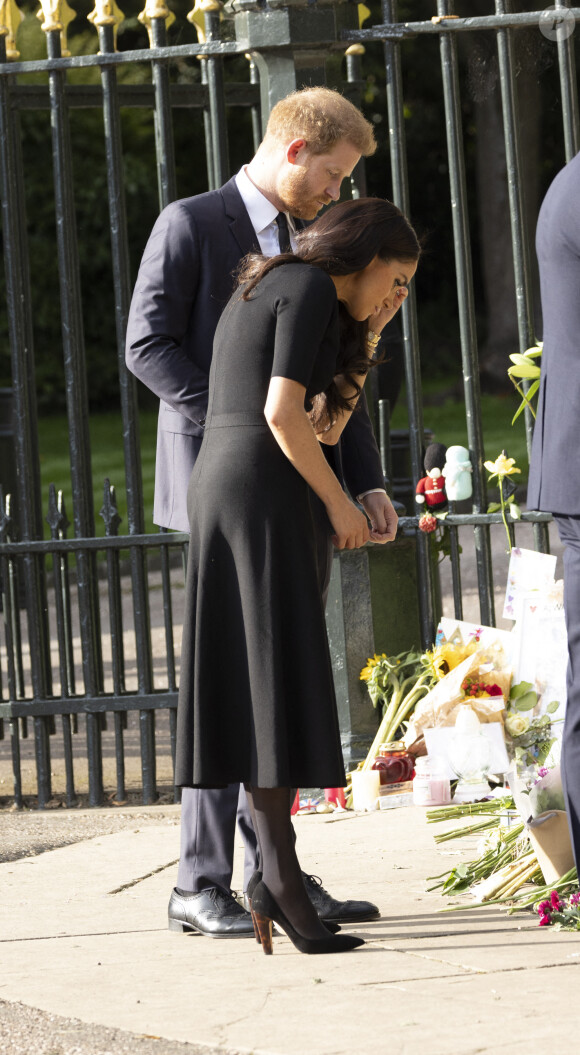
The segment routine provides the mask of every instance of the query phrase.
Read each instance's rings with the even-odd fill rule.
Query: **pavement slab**
[[[438,1055],[470,1055],[481,1052],[533,1055],[549,1043],[551,1055],[569,1054],[571,1033],[580,1021],[575,992],[580,980],[580,935],[539,928],[532,912],[511,915],[493,906],[467,910],[469,898],[457,899],[459,912],[437,911],[450,903],[437,892],[426,893],[427,878],[474,854],[475,840],[436,846],[432,836],[441,826],[427,826],[422,808],[410,807],[381,813],[296,817],[299,851],[304,869],[320,876],[335,896],[368,898],[381,906],[382,918],[351,929],[368,940],[361,949],[344,955],[310,957],[299,954],[286,938],[274,938],[274,956],[265,957],[253,939],[221,940],[171,933],[166,928],[167,900],[175,878],[179,833],[175,823],[150,823],[141,825],[128,815],[128,828],[0,865],[0,999],[37,1009],[59,1022],[77,1022],[112,1033],[124,1047],[91,1048],[91,1052],[141,1051],[143,1038],[157,1038],[161,1055],[183,1049],[258,1055],[362,1055],[367,1052]],[[240,882],[241,856],[237,849],[235,882]],[[139,812],[155,817],[155,806]]]

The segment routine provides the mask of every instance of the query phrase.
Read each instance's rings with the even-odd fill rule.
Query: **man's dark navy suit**
[[[128,368],[160,398],[155,488],[154,522],[163,527],[189,531],[186,503],[188,481],[201,444],[208,393],[208,380],[215,329],[222,311],[233,290],[239,261],[250,251],[259,249],[257,237],[233,178],[223,188],[170,204],[159,216],[145,250],[134,291],[128,323],[126,357]],[[182,800],[182,840],[178,887],[196,891],[215,885],[230,888],[238,787],[219,790],[184,789]],[[332,467],[352,496],[384,486],[379,455],[365,403],[351,417],[339,445],[322,448]],[[237,816],[246,845],[246,882],[255,865],[251,852],[256,842],[244,807]]]
[[[580,431],[579,427],[580,413],[580,153],[554,179],[542,204],[537,227],[536,244],[540,273],[543,331],[542,373],[533,443],[527,499],[528,508],[553,512],[561,539],[564,544],[564,598],[568,641],[567,706],[562,749],[562,767],[576,864],[580,872]]]

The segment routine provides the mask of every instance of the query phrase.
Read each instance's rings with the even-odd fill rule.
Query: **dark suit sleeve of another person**
[[[385,486],[379,451],[368,412],[366,398],[363,391],[356,408],[343,432],[340,443],[340,454],[342,474],[346,487],[353,498],[365,492]],[[335,469],[340,477],[340,470],[337,466]]]
[[[158,217],[144,252],[132,300],[128,323],[126,350],[127,367],[163,401],[186,418],[196,421],[204,415],[207,398],[208,378],[213,332],[208,332],[206,343],[198,330],[196,340],[209,344],[209,348],[201,348],[199,355],[191,345],[192,334],[191,319],[200,283],[201,261],[198,228],[192,203],[194,199],[172,203]],[[203,354],[207,354],[207,366],[203,361]]]
[[[578,455],[578,420],[580,412],[580,152],[558,174],[549,189],[540,210],[536,239],[539,266],[544,338],[541,379],[528,486],[528,507],[576,517],[580,516],[580,459]]]

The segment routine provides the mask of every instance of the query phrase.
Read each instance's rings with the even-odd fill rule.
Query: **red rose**
[[[419,529],[425,533],[430,533],[436,530],[437,526],[437,518],[429,513],[424,513],[419,520]]]

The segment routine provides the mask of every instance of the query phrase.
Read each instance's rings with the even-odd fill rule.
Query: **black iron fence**
[[[39,807],[51,799],[51,741],[63,755],[67,804],[76,802],[75,770],[80,764],[74,741],[83,720],[90,805],[104,801],[103,735],[114,758],[115,800],[124,801],[127,716],[137,715],[143,801],[152,802],[157,796],[156,751],[162,715],[164,744],[173,755],[177,679],[173,598],[182,580],[186,535],[145,532],[136,384],[124,366],[124,338],[132,286],[125,201],[121,107],[149,107],[153,113],[160,208],[177,197],[172,115],[176,108],[187,108],[204,127],[208,188],[218,186],[230,176],[226,108],[250,109],[252,136],[247,155],[260,138],[263,121],[273,103],[295,87],[324,81],[326,60],[347,53],[345,89],[357,96],[365,42],[383,42],[386,71],[388,136],[394,201],[412,216],[407,167],[404,95],[405,41],[428,35],[439,42],[453,228],[462,378],[474,485],[472,512],[446,518],[451,540],[454,613],[462,616],[461,568],[457,532],[460,526],[473,525],[482,623],[495,624],[490,530],[502,523],[499,514],[487,514],[471,251],[457,46],[460,34],[494,33],[500,80],[520,351],[535,342],[530,236],[524,214],[513,36],[526,26],[550,33],[559,63],[562,132],[567,160],[580,148],[580,132],[574,46],[580,9],[560,1],[551,13],[513,13],[509,0],[496,0],[484,17],[456,17],[449,0],[438,0],[431,20],[400,23],[394,0],[383,0],[383,24],[360,30],[355,3],[251,0],[202,0],[191,13],[201,27],[199,44],[167,45],[166,25],[171,13],[162,0],[149,0],[140,18],[149,28],[150,48],[116,52],[115,29],[124,18],[113,2],[98,0],[90,18],[98,35],[99,53],[68,55],[65,40],[66,4],[42,0],[47,59],[21,62],[16,50],[18,9],[9,1],[0,6],[0,155],[2,190],[2,222],[12,374],[16,493],[2,495],[0,506],[0,581],[5,635],[0,655],[0,734],[10,746],[15,804],[23,804],[22,749],[32,739]],[[75,144],[71,134],[71,110],[80,106],[102,110],[106,166],[127,507],[127,529],[120,535],[114,488],[106,480],[102,511],[106,536],[97,538],[93,505],[88,393],[73,172]],[[20,113],[24,109],[49,109],[51,124],[56,243],[72,488],[69,525],[62,490],[41,494],[31,287]],[[412,479],[422,477],[423,419],[417,309],[412,288],[402,313]],[[401,530],[415,539],[421,644],[433,641],[435,617],[432,563],[427,538],[417,530],[417,517],[406,516]],[[178,84],[171,75],[175,62],[200,60],[201,83]],[[232,57],[248,56],[247,81],[225,82],[224,66]],[[548,549],[547,515],[530,512],[523,519],[533,522],[536,548]],[[118,83],[119,68],[141,68],[150,68],[150,83]],[[70,84],[70,72],[98,70],[101,84]],[[150,619],[153,587],[160,598],[154,627]],[[358,169],[352,194],[364,193],[364,172]],[[152,649],[154,633],[161,634],[162,648]],[[123,582],[129,583],[129,605],[123,600]]]

